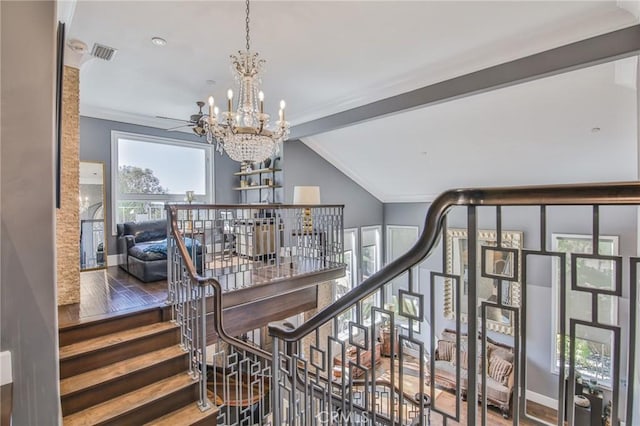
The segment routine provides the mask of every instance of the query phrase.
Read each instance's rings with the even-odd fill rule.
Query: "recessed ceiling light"
[[[424,156],[426,156],[428,154],[427,151],[421,151],[420,154]]]
[[[168,42],[164,39],[160,37],[153,37],[151,40],[154,45],[159,46],[165,46],[167,43]]]
[[[213,86],[214,85],[216,84],[216,81],[211,79],[207,79],[209,80],[206,80],[206,84],[209,85]]]
[[[601,128],[599,127],[593,127],[591,130],[592,133],[596,133],[600,132]]]

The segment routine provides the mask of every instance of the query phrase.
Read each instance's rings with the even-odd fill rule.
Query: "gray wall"
[[[284,142],[284,159],[285,203],[292,203],[294,186],[319,186],[322,204],[344,204],[344,228],[349,228],[372,225],[381,225],[383,221],[383,204],[376,198],[300,141],[296,140]]]
[[[551,302],[552,293],[551,284],[552,274],[550,261],[544,262],[532,260],[527,276],[528,370],[528,390],[557,399],[557,375],[551,374]],[[600,231],[602,235],[615,235],[619,237],[619,254],[626,257],[636,255],[637,209],[633,207],[602,207],[600,213]],[[549,207],[547,222],[547,246],[551,249],[551,233],[591,234],[591,209],[584,207]],[[524,248],[539,249],[539,212],[538,208],[520,207],[503,208],[503,230],[524,231]],[[419,225],[421,232],[429,203],[394,203],[384,205],[385,224],[396,225]],[[429,271],[442,271],[442,242],[440,242],[434,253],[421,264],[419,273],[420,287],[425,294],[425,304],[429,304]],[[445,319],[442,312],[444,296],[442,286],[438,286],[435,293],[436,301],[436,333],[446,327],[455,328],[455,322]],[[478,229],[495,229],[495,209],[481,206],[478,210]],[[466,228],[466,210],[462,208],[454,208],[448,216],[448,227]],[[628,294],[625,295],[618,308],[620,318],[628,317]],[[505,335],[489,332],[491,338],[508,343],[511,339]],[[622,365],[627,364],[623,349]],[[623,328],[623,340],[626,335]]]
[[[204,139],[197,136],[181,132],[168,132],[164,130],[155,128],[81,116],[80,121],[80,161],[101,161],[105,163],[105,191],[107,210],[105,208],[107,233],[108,254],[112,255],[117,254],[116,238],[112,236],[111,221],[111,130],[176,139],[206,143]],[[221,204],[238,203],[238,195],[231,188],[237,184],[237,178],[232,174],[239,170],[239,165],[227,156],[216,153],[214,161],[215,197],[215,202]]]
[[[13,405],[13,425],[57,425],[59,420],[57,311],[56,306],[54,220],[54,125],[55,3],[51,2],[11,2],[1,1],[0,5],[1,25],[1,101],[2,119],[0,134],[2,142],[0,150],[1,255],[0,318],[1,330],[0,351],[11,351],[14,388]]]

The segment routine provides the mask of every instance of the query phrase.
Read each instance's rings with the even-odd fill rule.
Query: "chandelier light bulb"
[[[260,91],[258,95],[260,101],[263,102],[264,100],[264,92],[262,91]]]
[[[214,98],[213,96],[209,96],[208,101],[210,107],[213,107],[214,105]]]
[[[286,106],[286,104],[284,100],[281,100],[280,103],[280,109],[284,110]]]
[[[219,113],[219,109],[216,105],[214,108],[214,114],[217,116]]]
[[[232,108],[233,91],[230,88],[227,93],[228,103],[228,108],[227,108],[229,113],[231,112]]]

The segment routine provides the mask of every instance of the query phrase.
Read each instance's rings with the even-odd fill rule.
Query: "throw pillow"
[[[452,356],[455,352],[455,342],[448,341],[444,340],[439,340],[437,347],[437,355],[438,355],[436,359],[441,360],[451,361]]]
[[[449,341],[451,342],[455,342],[456,340],[456,335],[455,331],[454,331],[446,329],[442,331],[441,336],[441,340]]]
[[[498,356],[491,356],[489,360],[489,371],[488,373],[490,377],[503,385],[507,385],[508,378],[513,368],[511,363],[502,358]]]
[[[468,369],[468,352],[464,350],[460,352],[460,367],[465,370]],[[456,358],[455,351],[452,355],[451,359],[451,363],[454,367],[456,364]]]

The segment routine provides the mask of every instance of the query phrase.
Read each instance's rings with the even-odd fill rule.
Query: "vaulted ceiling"
[[[274,113],[280,97],[287,99],[289,120],[297,124],[463,74],[637,23],[634,15],[614,1],[525,2],[347,1],[252,1],[251,24],[252,47],[268,61],[263,87],[267,98],[267,109]],[[635,106],[635,62],[628,60],[561,75],[452,102],[390,116],[303,139],[305,143],[383,201],[423,201],[445,188],[456,186],[632,179],[636,177]],[[227,55],[244,47],[244,5],[242,1],[148,2],[78,1],[68,36],[92,45],[95,41],[119,49],[113,61],[87,60],[81,67],[81,114],[167,128],[175,123],[154,118],[158,115],[185,118],[195,112],[195,102],[212,94],[220,99],[233,84]],[[161,48],[150,43],[153,36],[165,37],[167,45]]]

